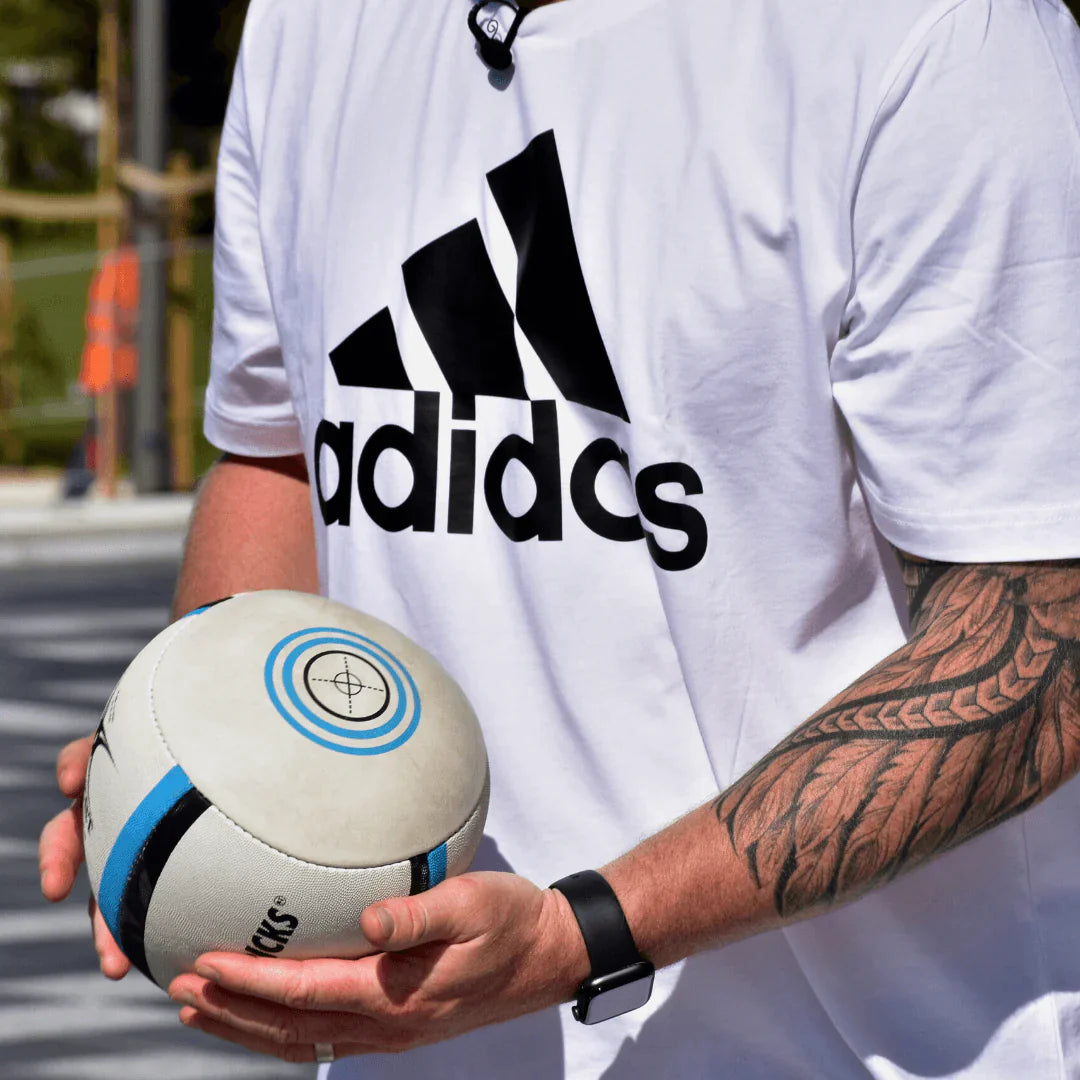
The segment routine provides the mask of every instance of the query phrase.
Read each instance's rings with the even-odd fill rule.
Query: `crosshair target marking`
[[[330,626],[301,628],[287,635],[269,651],[264,667],[264,687],[277,713],[300,735],[326,749],[355,756],[376,756],[389,753],[404,745],[416,733],[421,721],[420,691],[410,671],[382,643],[355,631]]]
[[[328,650],[316,654],[304,666],[303,683],[313,700],[324,710],[335,717],[355,723],[367,723],[381,716],[390,703],[390,692],[385,678],[378,668],[358,653],[347,650]]]

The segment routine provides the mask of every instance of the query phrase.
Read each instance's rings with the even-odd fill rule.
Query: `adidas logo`
[[[415,251],[401,267],[410,308],[451,392],[451,423],[475,424],[477,396],[529,401],[514,327],[519,327],[567,404],[596,410],[629,424],[630,418],[597,324],[579,260],[554,134],[551,130],[534,138],[522,153],[487,173],[487,182],[515,246],[518,259],[516,306],[512,308],[501,288],[476,218]],[[448,469],[440,469],[439,452],[443,394],[414,387],[403,363],[390,310],[383,307],[331,351],[329,360],[339,386],[409,392],[414,398],[412,427],[384,424],[358,446],[353,422],[322,419],[315,433],[316,490],[324,524],[348,527],[352,521],[354,484],[362,508],[373,523],[388,531],[434,532],[439,478],[446,476],[448,509],[444,526],[449,534],[473,533],[478,472],[475,428],[451,428]],[[562,541],[565,494],[581,522],[596,535],[615,542],[644,541],[657,567],[673,572],[697,566],[707,551],[706,519],[691,503],[665,497],[673,485],[688,499],[702,494],[701,478],[688,463],[671,462],[649,465],[633,475],[627,452],[612,438],[597,438],[577,454],[564,492],[557,403],[551,399],[530,401],[532,438],[510,433],[496,447],[482,472],[483,499],[494,522],[511,541]],[[386,505],[375,488],[375,470],[381,456],[391,449],[402,455],[412,471],[412,489],[399,505]],[[602,504],[596,489],[601,469],[618,463],[633,487],[638,514],[616,514]],[[531,507],[512,514],[503,497],[503,476],[514,461],[531,473],[536,489]],[[685,534],[683,547],[663,547],[645,524]],[[325,482],[324,454],[332,454],[337,466],[333,490]]]

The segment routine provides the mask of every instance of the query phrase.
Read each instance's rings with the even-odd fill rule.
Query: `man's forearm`
[[[913,599],[913,637],[908,644],[865,675],[794,732],[710,806],[698,810],[604,870],[623,902],[642,951],[661,964],[847,901],[1024,810],[1051,793],[1080,770],[1080,562],[909,568]]]
[[[242,591],[272,588],[317,592],[319,588],[309,485],[303,457],[252,459],[227,455],[211,471],[202,484],[192,519],[173,605],[174,619],[200,605]]]

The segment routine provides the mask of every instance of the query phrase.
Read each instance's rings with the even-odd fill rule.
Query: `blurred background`
[[[211,247],[215,150],[248,0],[0,0],[0,484],[28,501],[63,496],[70,500],[189,490],[214,457],[201,435],[202,396],[207,376],[211,316]]]
[[[188,489],[213,458],[200,433],[201,397],[206,380],[212,303],[210,278],[214,157],[247,0],[152,0],[0,0],[0,468],[11,478],[52,480],[68,498]]]
[[[39,893],[36,846],[41,825],[66,804],[55,788],[54,761],[61,745],[94,729],[108,693],[130,659],[166,622],[193,486],[215,457],[199,433],[210,340],[214,157],[247,0],[0,0],[0,1076],[5,1080],[220,1080],[274,1080],[313,1072],[263,1059],[183,1029],[165,995],[138,974],[113,985],[100,976],[89,934],[85,878],[65,905],[48,906]]]

